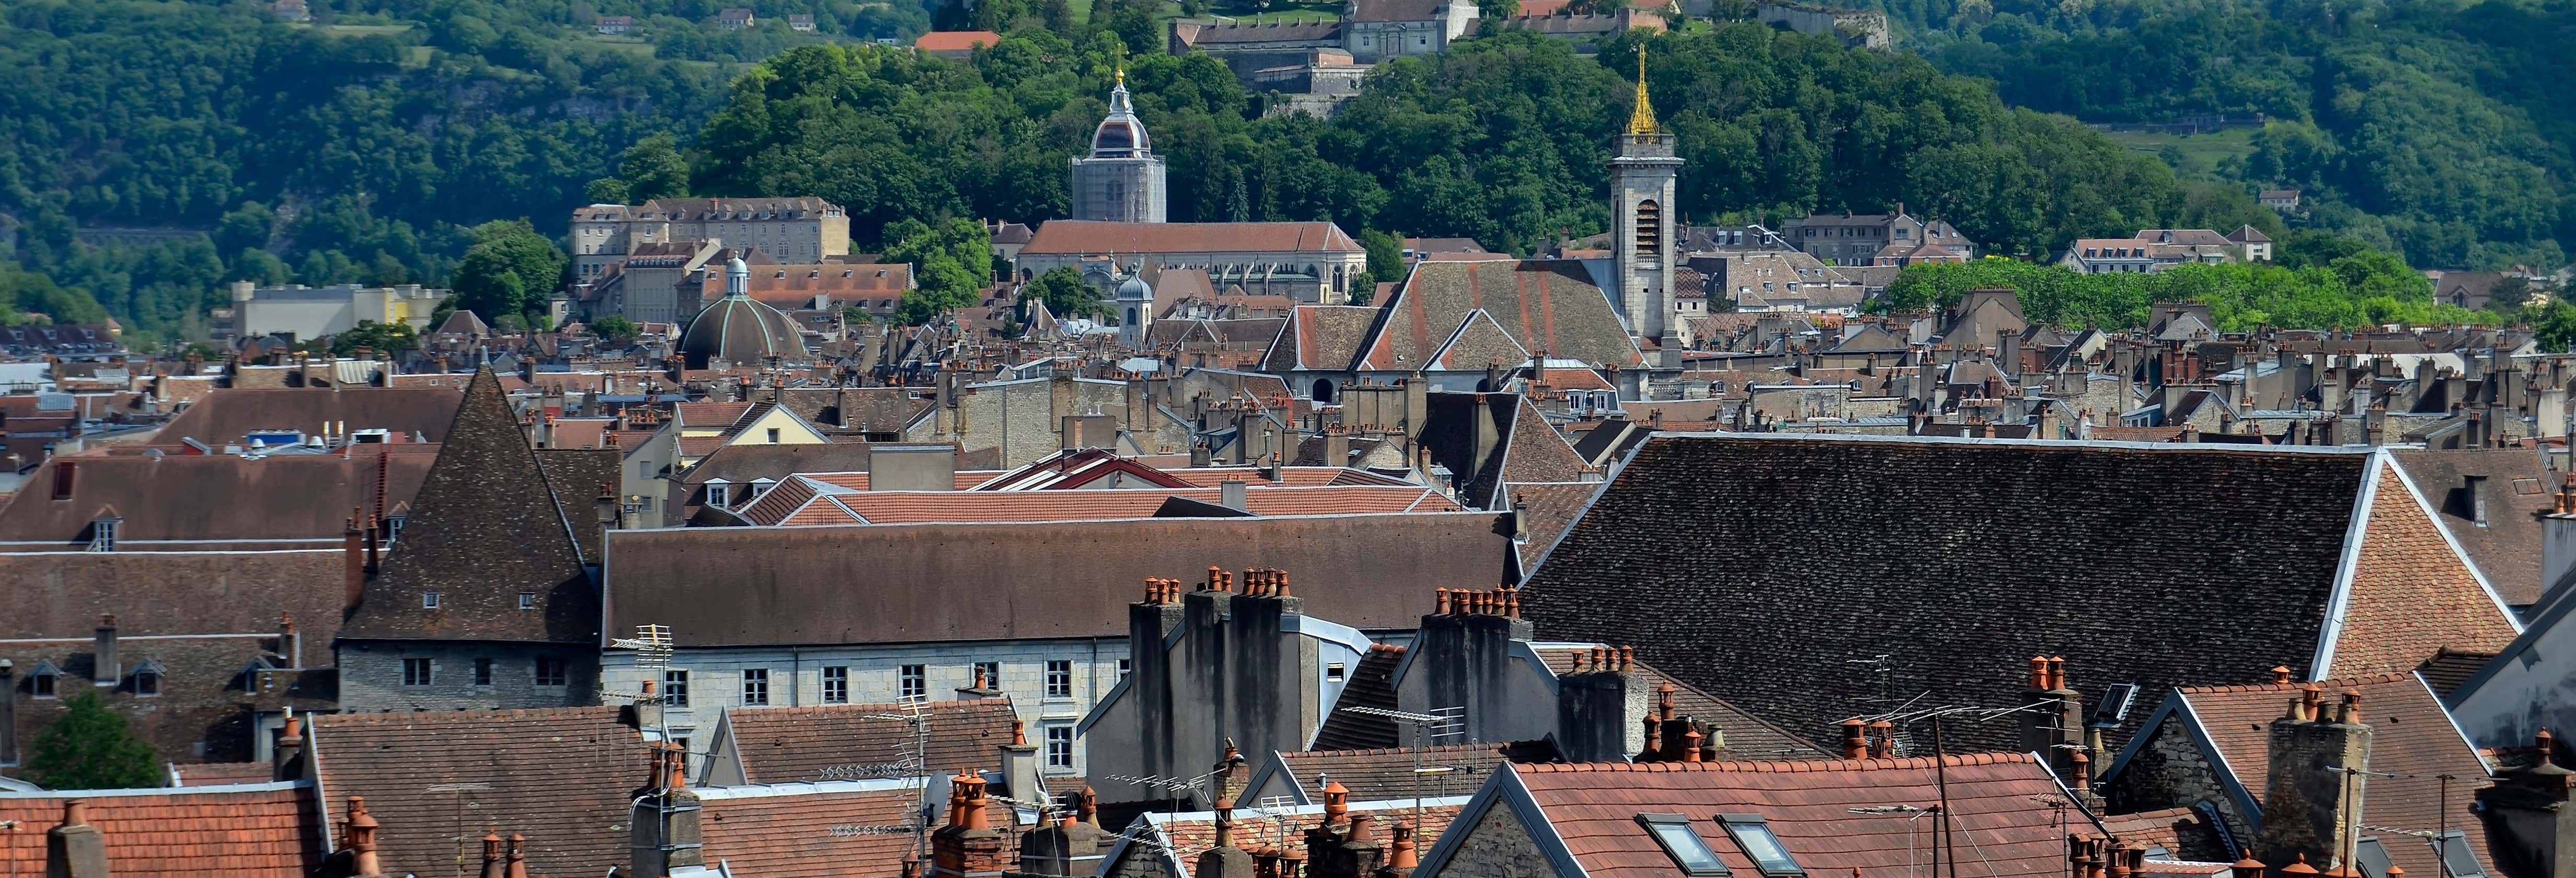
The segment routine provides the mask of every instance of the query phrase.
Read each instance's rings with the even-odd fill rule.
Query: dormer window
[[[385,520],[387,528],[387,537],[385,541],[389,544],[399,538],[407,518],[406,515],[390,515]]]
[[[1718,816],[1718,821],[1748,857],[1753,860],[1766,878],[1785,878],[1807,874],[1768,827],[1766,819],[1759,815],[1727,814]]]
[[[421,602],[423,610],[435,610],[441,608],[441,593],[434,591],[422,592]]]
[[[1680,814],[1642,813],[1635,817],[1686,876],[1724,876],[1730,874],[1728,870],[1693,828],[1687,818]]]
[[[122,519],[113,517],[94,519],[91,531],[92,538],[88,550],[95,552],[114,552],[117,531]]]
[[[136,695],[143,697],[158,697],[162,692],[164,669],[157,661],[147,660],[133,671],[133,688]]]
[[[729,510],[730,500],[730,484],[724,480],[715,479],[707,481],[705,491],[705,505],[710,508],[718,510]]]
[[[30,690],[32,697],[42,699],[58,698],[57,689],[60,673],[58,669],[49,662],[40,662],[31,673],[29,679]]]

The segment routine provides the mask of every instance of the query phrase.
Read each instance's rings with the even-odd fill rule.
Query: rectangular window
[[[407,658],[402,660],[402,668],[403,686],[427,686],[432,684],[432,661],[427,658]]]
[[[781,432],[780,428],[767,428],[766,433],[767,444],[780,444]]]
[[[1634,818],[1643,825],[1686,876],[1722,876],[1730,873],[1691,825],[1686,817],[1678,814],[1642,813]]]
[[[1326,677],[1328,681],[1335,682],[1345,681],[1347,677],[1347,664],[1338,662],[1327,664],[1326,671]]]
[[[998,690],[1002,681],[1001,663],[996,661],[973,662],[972,669],[974,675],[972,681],[974,685]]]
[[[1073,697],[1073,681],[1072,662],[1068,660],[1048,660],[1045,667],[1045,697],[1053,699],[1069,699]]]
[[[478,686],[492,686],[492,669],[493,661],[489,658],[474,658],[473,685]]]
[[[1117,670],[1118,678],[1122,681],[1128,677],[1132,670],[1132,659],[1122,659],[1117,660]]]
[[[1806,873],[1785,848],[1760,815],[1726,814],[1718,816],[1719,822],[1747,856],[1755,862],[1762,873],[1771,878],[1785,878],[1789,876],[1802,876]]]
[[[161,676],[159,672],[148,668],[137,670],[135,677],[135,690],[138,696],[147,697],[153,697],[161,694]]]
[[[822,669],[822,698],[825,703],[838,704],[849,703],[849,689],[848,668],[844,666],[829,666]]]
[[[680,707],[689,707],[689,672],[685,670],[666,670],[663,675],[663,700],[666,705]]]
[[[926,667],[917,663],[899,666],[899,695],[904,698],[922,698],[927,696]]]
[[[564,687],[568,685],[568,663],[564,658],[540,656],[536,659],[534,677],[536,687]]]
[[[94,522],[94,539],[91,547],[92,551],[109,552],[115,551],[115,541],[118,522],[113,519],[102,519]]]
[[[422,609],[431,610],[439,609],[441,605],[441,593],[434,591],[422,593]]]
[[[34,698],[57,698],[56,686],[59,675],[53,673],[40,671],[31,677],[31,690]]]
[[[536,609],[536,594],[528,592],[523,592],[518,594],[518,608],[523,611]]]
[[[747,706],[764,706],[769,704],[769,687],[768,670],[764,668],[752,668],[741,671],[742,688],[741,695],[741,703]]]
[[[1074,767],[1073,751],[1074,727],[1067,725],[1056,725],[1045,728],[1045,766],[1052,769],[1070,769]]]

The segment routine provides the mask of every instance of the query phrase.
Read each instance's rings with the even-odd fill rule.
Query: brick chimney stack
[[[1002,831],[986,826],[986,783],[976,772],[966,771],[954,777],[950,800],[949,823],[932,833],[932,876],[961,876],[1002,872],[1009,865],[1004,856],[1005,839]]]
[[[86,800],[70,799],[65,802],[65,811],[62,824],[47,832],[46,878],[108,878],[109,873],[103,835],[97,827],[86,824]]]
[[[2082,750],[2085,729],[2080,695],[2068,683],[2063,656],[2032,656],[2030,683],[2023,701],[2038,706],[2024,715],[2023,750],[2044,754],[2053,773],[2071,787],[2077,786],[2074,755]]]
[[[2296,872],[2293,863],[2339,863],[2357,832],[2365,786],[2371,751],[2371,729],[2361,719],[2358,693],[2348,689],[2330,714],[2319,687],[2312,683],[2301,689],[2301,698],[2269,726],[2268,765],[2260,833],[2257,839],[2258,858],[2279,867],[2284,878]]]

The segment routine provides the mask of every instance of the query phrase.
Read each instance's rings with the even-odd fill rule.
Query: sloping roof
[[[55,457],[41,466],[0,512],[0,541],[67,541],[83,538],[93,520],[109,510],[122,519],[116,531],[118,541],[159,540],[211,541],[327,538],[336,547],[353,509],[372,509],[381,460],[387,480],[385,493],[389,511],[411,502],[440,446],[423,444],[352,445],[348,454],[277,454],[254,458],[236,455],[83,455]],[[73,493],[67,500],[51,498],[57,469],[74,466]]]
[[[1556,758],[1554,747],[1543,740],[1526,744],[1478,743],[1424,747],[1419,752],[1409,747],[1330,751],[1320,750],[1276,754],[1292,780],[1306,791],[1305,798],[1321,802],[1324,778],[1347,788],[1350,801],[1410,800],[1417,795],[1433,798],[1471,795],[1501,763],[1508,761],[1546,761]],[[1454,769],[1440,774],[1418,774],[1416,765]]]
[[[2540,450],[2503,448],[2453,450],[2391,449],[2391,456],[2402,466],[2438,514],[2437,522],[2459,543],[2486,578],[2511,605],[2524,606],[2537,602],[2546,583],[2541,582],[2541,516],[2552,510],[2555,496],[2552,476]],[[2485,477],[2486,522],[2477,522],[2466,488],[2466,476]]]
[[[1427,363],[1438,347],[1475,311],[1482,308],[1526,351],[1545,351],[1548,356],[1628,367],[1643,361],[1606,296],[1578,261],[1526,261],[1428,262],[1417,265],[1406,282],[1386,306],[1362,353],[1362,368],[1377,370],[1413,370]]]
[[[251,431],[296,430],[318,435],[326,423],[357,430],[382,428],[406,437],[420,433],[429,443],[442,441],[460,394],[452,388],[374,388],[362,387],[262,389],[216,389],[180,413],[152,437],[151,443],[160,446],[183,446],[182,438],[193,438],[218,448],[227,443],[239,444]]]
[[[1331,222],[1156,223],[1128,223],[1070,220],[1054,220],[1041,225],[1021,255],[1252,253],[1359,253],[1364,248]]]
[[[1674,862],[1635,817],[1646,812],[1682,814],[1712,852],[1736,875],[1761,875],[1759,868],[1713,817],[1728,813],[1761,815],[1784,848],[1811,875],[1898,873],[1921,864],[1922,829],[1901,815],[1853,813],[1851,809],[1946,800],[1978,857],[1977,872],[1997,876],[2049,876],[2063,873],[2066,845],[2061,813],[2050,801],[2066,795],[2045,768],[2026,754],[1972,754],[1947,757],[1944,770],[1927,758],[1858,761],[1647,763],[1568,763],[1507,766],[1577,865],[1593,878],[1666,877],[1677,872]],[[1445,838],[1434,859],[1451,846]]]
[[[1633,644],[1663,669],[1811,737],[1891,690],[1948,703],[1982,703],[2016,696],[2030,654],[2065,655],[2077,680],[2137,683],[2151,690],[2209,679],[2263,680],[2263,669],[2286,664],[2306,677],[2398,659],[2406,670],[2442,645],[2500,647],[2512,626],[2448,553],[2410,498],[2367,450],[2133,445],[1761,434],[1660,435],[1647,441],[1531,577],[1523,611],[1553,637]],[[2009,729],[1966,728],[1954,746],[2010,747]],[[1845,663],[1882,656],[1886,671],[1848,674]],[[1710,630],[1729,631],[1731,649],[1704,649]],[[1715,558],[1714,564],[1671,564],[1673,558]],[[2356,530],[2366,533],[2358,551],[2346,545]],[[2375,523],[2352,527],[2361,510]]]
[[[1430,21],[1442,16],[1448,9],[1450,0],[1357,0],[1353,5],[1352,21],[1380,23],[1387,22],[1411,22]]]
[[[348,796],[362,796],[381,827],[376,841],[385,873],[450,874],[460,855],[489,829],[525,835],[528,867],[534,875],[589,875],[596,865],[627,862],[629,796],[650,778],[650,757],[641,734],[619,721],[620,707],[587,707],[527,710],[414,712],[315,715],[309,737],[334,824],[345,819]]]
[[[676,642],[692,646],[894,642],[1014,638],[1123,636],[1128,630],[1125,605],[1146,577],[1187,577],[1207,569],[1277,568],[1290,572],[1311,613],[1362,629],[1410,627],[1434,588],[1484,588],[1509,579],[1510,537],[1494,516],[1477,512],[1272,518],[1207,518],[1025,524],[1009,528],[964,524],[794,528],[710,528],[611,532],[607,582],[612,630],[626,630],[642,618],[672,625]]]
[[[254,633],[275,631],[283,615],[291,615],[307,637],[307,658],[327,654],[327,645],[337,633],[341,621],[343,553],[336,549],[316,551],[197,552],[60,552],[40,554],[0,554],[0,612],[0,638],[89,638],[102,615],[117,614],[120,636]]]
[[[915,45],[919,50],[935,52],[966,52],[979,46],[988,47],[998,45],[1001,37],[998,33],[987,31],[926,32],[916,39]]]
[[[17,872],[31,878],[46,873],[48,832],[63,823],[67,799],[83,800],[86,825],[97,827],[104,843],[109,873],[120,878],[303,878],[322,863],[322,829],[311,783],[266,783],[203,789],[55,791],[28,793],[0,792],[0,826],[15,826],[0,833],[0,860],[17,865]]]
[[[820,500],[788,493],[776,504],[766,495],[743,514],[757,525],[854,524],[892,525],[940,522],[1017,522],[1082,521],[1149,518],[1171,497],[1183,497],[1211,504],[1222,500],[1222,488],[1183,488],[1179,489],[1101,489],[1050,491],[873,491],[833,494]],[[1247,487],[1245,507],[1254,516],[1285,516],[1457,511],[1462,508],[1432,488],[1417,486]]]
[[[1736,707],[1683,680],[1677,679],[1640,659],[1631,663],[1635,672],[1646,679],[1648,692],[1668,683],[1674,686],[1675,716],[1696,719],[1723,734],[1725,746],[1731,757],[1750,760],[1807,759],[1832,754],[1813,742]],[[1576,644],[1558,648],[1533,647],[1551,672],[1560,676],[1575,672],[1580,659],[1589,654],[1593,644]]]
[[[555,485],[504,399],[489,367],[477,373],[455,413],[437,460],[422,485],[401,537],[386,556],[342,635],[370,639],[420,638],[591,643],[598,635],[598,597],[584,570],[574,519],[596,520],[591,501],[597,485]],[[441,592],[439,609],[422,609],[421,592]],[[520,610],[518,594],[535,593],[539,610]],[[565,454],[616,455],[614,450],[561,452]],[[557,491],[579,503],[559,502]]]
[[[1299,305],[1264,359],[1264,371],[1282,374],[1295,370],[1341,371],[1351,368],[1378,315],[1378,309],[1364,306]]]
[[[875,829],[909,825],[924,794],[916,779],[700,788],[702,851],[706,862],[726,864],[733,874],[766,878],[887,875],[899,874],[916,838],[911,833]],[[849,831],[862,826],[873,831]]]
[[[1349,711],[1353,707],[1392,711],[1399,709],[1399,697],[1394,687],[1393,676],[1406,654],[1406,647],[1387,644],[1373,644],[1352,670],[1344,687],[1312,743],[1317,750],[1371,749],[1398,746],[1401,734],[1390,717]]]
[[[736,708],[726,711],[726,722],[750,783],[808,782],[827,779],[826,770],[838,767],[891,765],[904,762],[915,741],[909,722],[898,717],[905,709],[893,704],[848,704],[800,707]],[[1011,743],[1011,727],[1016,717],[1007,699],[994,698],[929,704],[931,734],[922,767],[931,772],[958,772],[999,767],[999,747]]]
[[[1258,820],[1242,810],[1236,813],[1236,845],[1286,849],[1304,852],[1303,833],[1322,823],[1322,804],[1266,811]],[[1171,813],[1149,812],[1143,816],[1154,834],[1178,856],[1183,869],[1174,878],[1189,878],[1188,869],[1196,867],[1198,854],[1214,846],[1215,827],[1213,811]],[[1378,824],[1377,838],[1388,839],[1393,824],[1414,822],[1416,801],[1409,799],[1368,802],[1353,797],[1348,806],[1352,814],[1372,814]],[[1462,798],[1426,800],[1420,809],[1422,825],[1416,835],[1417,851],[1422,849],[1446,830],[1461,808]],[[1111,838],[1121,848],[1131,849],[1120,860],[1160,855]]]
[[[2330,704],[2344,691],[2359,691],[2363,722],[2372,728],[2368,768],[2398,776],[2369,776],[2362,797],[2361,824],[2430,830],[2444,824],[2467,833],[2470,848],[2484,863],[2488,858],[2482,822],[2469,810],[2475,791],[2493,783],[2476,749],[2452,723],[2436,696],[2412,672],[2319,681]],[[2300,694],[2295,685],[2185,687],[2178,691],[2238,781],[2257,802],[2265,795],[2269,768],[2268,728]],[[2414,875],[2444,874],[2429,844],[2381,833],[2392,861]],[[2443,803],[2444,775],[2449,775],[2447,809]]]
[[[1504,490],[1512,511],[1520,517],[1519,526],[1529,537],[1521,549],[1525,566],[1534,568],[1563,535],[1602,485],[1598,482],[1566,482],[1507,483]]]
[[[1455,371],[1474,371],[1496,366],[1514,368],[1529,361],[1532,355],[1524,349],[1482,309],[1472,311],[1429,358],[1427,368]]]

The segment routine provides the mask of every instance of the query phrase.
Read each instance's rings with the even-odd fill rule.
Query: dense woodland
[[[993,1],[976,12],[1012,36],[967,64],[927,58],[874,41],[907,37],[960,9],[831,0],[758,1],[759,28],[723,32],[704,21],[728,0],[314,0],[315,25],[280,24],[249,1],[15,0],[0,4],[0,70],[23,86],[0,91],[0,234],[16,243],[0,260],[0,319],[121,320],[142,346],[197,335],[225,280],[453,284],[488,318],[526,310],[557,282],[540,245],[584,198],[812,193],[850,206],[862,247],[963,252],[963,219],[1060,217],[1067,205],[1064,159],[1084,144],[1120,65],[1170,170],[1174,220],[1331,219],[1354,231],[1468,237],[1515,252],[1605,226],[1603,158],[1632,101],[1632,43],[1589,57],[1526,33],[1496,32],[1437,57],[1386,64],[1336,120],[1273,116],[1216,61],[1163,55],[1152,0],[1102,0],[1080,17],[1062,0]],[[2256,184],[2304,183],[2328,202],[2302,224],[2432,265],[2563,260],[2565,150],[2539,99],[2494,110],[2532,141],[2459,130],[2461,69],[2356,21],[2413,19],[2368,6],[2333,8],[2347,35],[2319,33],[2262,3],[2177,0],[2015,12],[2016,0],[1910,0],[1897,17],[1914,52],[1874,53],[1741,21],[1700,21],[1650,40],[1653,107],[1689,158],[1682,201],[1692,221],[1777,220],[1811,211],[1908,209],[1949,219],[1995,253],[2045,255],[2074,238],[2172,225],[2296,232],[2248,197]],[[2197,71],[2223,53],[2379,51],[2406,106],[2456,106],[2447,133],[2339,135],[2352,110],[2319,111],[2312,92],[2157,73],[2151,64],[2095,64],[2124,39]],[[2222,175],[2179,176],[2154,154],[2125,148],[2069,118],[2136,118],[2250,106],[2288,121],[2264,132],[2263,148]],[[145,247],[77,243],[81,227],[177,228],[204,232]],[[2467,140],[2488,159],[2397,162],[2374,137],[2421,151]],[[595,14],[636,15],[637,33],[612,39],[587,32]],[[2275,324],[2345,320],[2346,309],[2283,309]],[[2227,34],[2203,48],[2168,19]],[[789,32],[788,12],[815,14],[818,34]],[[2570,0],[2532,1],[2532,17],[2563,16]],[[2119,309],[2074,310],[2080,319],[2115,321]],[[2312,69],[2285,79],[2322,89]]]

